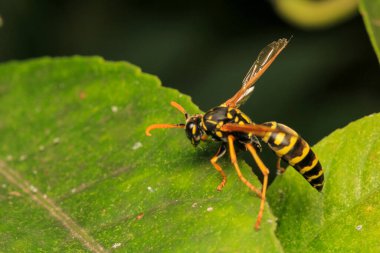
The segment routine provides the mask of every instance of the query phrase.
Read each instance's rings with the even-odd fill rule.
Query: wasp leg
[[[238,176],[243,183],[253,191],[261,198],[261,192],[254,187],[242,174],[238,165],[237,161],[236,154],[234,146],[234,143],[233,143],[235,139],[232,135],[229,135],[228,138],[229,148],[231,161],[235,168],[236,172],[238,175]]]
[[[217,160],[223,156],[226,152],[226,147],[223,143],[217,152],[210,160],[211,163],[215,168],[221,175],[223,179],[222,178],[222,182],[218,185],[217,190],[220,192],[226,183],[227,178],[224,172],[220,166],[220,165],[217,164]]]
[[[283,159],[279,158],[278,159],[276,165],[277,171],[277,175],[280,175],[284,173],[286,169],[286,168],[281,166],[281,160]]]
[[[265,205],[266,192],[268,184],[268,178],[269,170],[264,164],[258,155],[256,150],[255,149],[252,145],[253,144],[246,144],[246,146],[249,152],[250,152],[263,175],[263,183],[262,187],[260,207],[255,226],[255,228],[257,231],[260,227],[261,220],[262,218]]]
[[[210,138],[209,140],[208,135],[204,134],[203,136],[202,134],[201,140],[207,142],[205,141],[210,141]]]

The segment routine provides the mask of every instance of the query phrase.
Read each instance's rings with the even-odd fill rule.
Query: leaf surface
[[[378,59],[379,63],[380,61],[380,0],[360,0],[359,5],[359,9],[364,21],[365,26],[371,42]]]
[[[380,126],[380,114],[373,114],[352,123],[342,129],[337,130],[317,144],[314,149],[318,155],[325,171],[325,186],[321,194],[315,191],[301,175],[292,168],[288,168],[285,174],[277,178],[269,190],[269,202],[274,213],[278,218],[277,234],[286,252],[378,252],[380,248]]]
[[[282,252],[282,248],[274,233],[275,219],[267,206],[260,232],[254,232],[253,225],[257,216],[259,201],[237,178],[227,158],[220,162],[228,177],[228,182],[222,192],[215,191],[221,179],[209,162],[210,157],[216,152],[218,146],[210,142],[195,150],[185,136],[183,130],[173,129],[155,130],[152,137],[146,137],[144,133],[146,126],[155,123],[180,123],[184,121],[183,116],[168,104],[173,100],[181,104],[191,113],[201,112],[191,102],[189,98],[172,89],[162,88],[158,79],[154,76],[142,73],[137,67],[127,63],[106,62],[100,58],[73,57],[52,59],[44,58],[23,62],[11,62],[0,66],[0,215],[0,248],[12,252],[64,252],[100,252],[116,250],[126,252]],[[256,186],[260,185],[247,166],[241,163],[242,171]]]

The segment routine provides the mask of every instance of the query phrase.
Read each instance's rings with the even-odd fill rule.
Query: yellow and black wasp
[[[203,114],[189,115],[184,108],[175,102],[171,102],[171,105],[183,113],[186,119],[186,124],[154,124],[149,126],[146,130],[146,135],[150,136],[150,130],[160,128],[181,128],[185,129],[186,135],[194,146],[198,145],[200,141],[204,141],[211,137],[213,141],[221,142],[220,148],[210,161],[215,168],[222,176],[222,180],[216,189],[221,190],[226,183],[227,178],[223,170],[217,162],[228,150],[232,164],[233,164],[240,180],[261,198],[260,208],[255,226],[256,229],[259,229],[263,213],[268,182],[268,177],[269,171],[258,155],[261,150],[261,146],[258,137],[272,149],[278,158],[277,165],[277,170],[282,173],[285,169],[281,167],[281,160],[294,167],[313,187],[319,191],[323,189],[324,177],[323,170],[317,157],[308,144],[300,135],[290,128],[282,124],[273,121],[260,124],[255,124],[248,116],[238,109],[249,97],[253,92],[255,83],[273,62],[280,52],[285,48],[289,41],[283,38],[271,43],[262,49],[252,66],[243,80],[242,88],[231,98],[219,106],[215,107]],[[250,152],[253,158],[263,175],[262,187],[261,191],[255,188],[242,174],[237,161],[235,149],[235,145],[241,150]]]

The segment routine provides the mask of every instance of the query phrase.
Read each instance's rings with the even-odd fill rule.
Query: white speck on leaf
[[[117,248],[121,246],[121,243],[114,243],[112,246],[112,248],[116,249]]]
[[[2,188],[6,188],[8,186],[6,184],[2,184]]]
[[[38,190],[35,186],[31,185],[29,186],[31,187],[29,187],[31,191],[35,193],[39,191]]]
[[[196,203],[196,202],[192,204],[193,209],[194,208],[197,207],[198,203]]]
[[[118,111],[118,107],[116,106],[112,106],[111,109],[113,113],[119,112]]]
[[[213,207],[208,207],[207,210],[209,212],[213,211]]]
[[[71,191],[71,193],[75,193],[76,192],[76,188],[72,188]]]
[[[141,142],[137,142],[133,145],[132,149],[135,150],[136,150],[142,147],[143,146]]]
[[[25,159],[27,158],[26,155],[21,155],[19,159],[21,161],[27,160]]]
[[[42,145],[40,146],[39,147],[39,151],[44,151],[45,149],[46,148]]]
[[[155,190],[150,186],[147,187],[147,188],[149,192],[153,193]]]
[[[60,142],[60,138],[59,137],[55,137],[57,138],[54,138],[53,142],[54,144],[58,144]]]
[[[363,226],[361,225],[357,225],[356,228],[357,231],[361,231]]]
[[[13,160],[13,156],[11,155],[7,155],[6,160],[8,161],[12,161]]]

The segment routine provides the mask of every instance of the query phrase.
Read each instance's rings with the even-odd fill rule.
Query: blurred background
[[[304,0],[315,5],[312,9],[287,9],[273,1],[248,1],[244,0],[226,1],[193,1],[179,4],[175,1],[130,1],[16,0],[10,1],[0,0],[0,62],[46,56],[97,55],[113,61],[128,61],[141,67],[144,72],[156,75],[161,79],[164,86],[171,87],[191,96],[194,102],[204,111],[223,102],[234,94],[241,85],[241,81],[260,50],[269,43],[283,37],[292,39],[288,46],[259,81],[254,94],[242,108],[257,123],[274,120],[287,124],[303,135],[313,145],[334,130],[368,114],[380,111],[380,85],[379,65],[365,29],[362,19],[357,10],[356,0],[344,0],[346,4],[317,14],[315,22],[312,14],[317,11],[319,5],[330,1]],[[330,17],[331,13],[338,13],[340,17]]]

